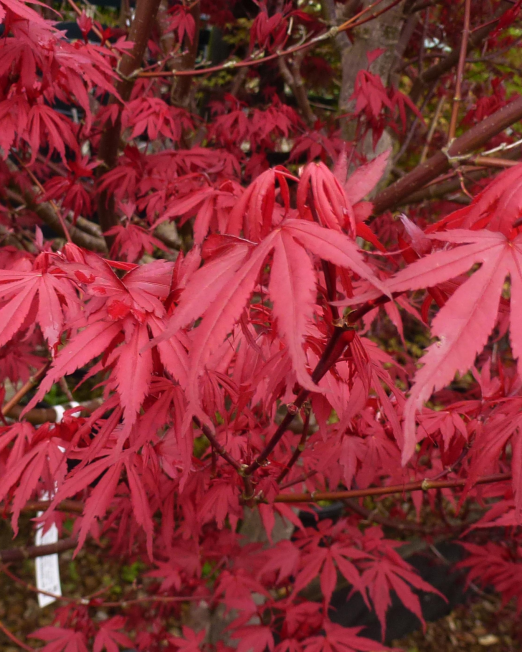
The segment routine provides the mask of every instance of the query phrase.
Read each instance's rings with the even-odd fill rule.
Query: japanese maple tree
[[[358,627],[342,627],[330,606],[337,589],[348,585],[378,617],[383,642],[393,595],[424,624],[420,596],[439,591],[421,578],[402,552],[404,542],[460,539],[468,581],[495,590],[522,613],[522,181],[521,150],[522,89],[518,72],[522,1],[509,0],[311,2],[307,0],[137,0],[116,10],[68,2],[0,0],[0,399],[0,505],[14,536],[25,526],[59,529],[59,541],[40,547],[18,535],[11,549],[0,551],[0,573],[18,583],[17,561],[89,546],[115,566],[140,562],[140,575],[121,597],[108,587],[82,597],[58,596],[52,623],[31,633],[27,641],[0,621],[2,634],[29,651],[36,640],[45,652],[112,652],[132,646],[141,651],[367,652],[390,649]],[[338,508],[333,517],[320,518],[332,503]]]

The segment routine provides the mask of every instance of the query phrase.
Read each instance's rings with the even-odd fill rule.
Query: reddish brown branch
[[[303,430],[300,439],[299,443],[293,453],[292,456],[284,468],[279,475],[277,479],[277,483],[280,484],[297,461],[304,450],[307,438],[308,438],[310,421],[310,409],[307,408],[303,425]]]
[[[46,202],[40,203],[37,202],[36,191],[26,190],[18,192],[9,188],[4,188],[3,191],[8,199],[20,206],[25,206],[28,210],[32,211],[48,226],[59,236],[65,237],[65,232],[58,216],[50,204]],[[71,224],[67,224],[67,229],[73,242],[77,245],[96,252],[103,253],[107,253],[107,247],[103,238],[90,234],[83,230]]]
[[[316,503],[323,500],[341,500],[348,499],[408,492],[421,490],[425,491],[433,489],[464,487],[468,483],[467,479],[433,481],[427,479],[417,482],[405,483],[401,485],[378,487],[356,490],[287,494],[280,494],[274,498],[274,502],[287,503]],[[475,485],[496,483],[511,480],[512,474],[494,474],[496,475],[486,476],[478,480]]]
[[[0,620],[0,630],[14,643],[21,648],[29,652],[34,652],[34,649],[30,647],[17,638]]]
[[[470,27],[470,22],[471,4],[470,0],[465,0],[463,32],[456,77],[456,84],[448,135],[448,145],[451,144],[455,137],[459,108],[462,101],[462,84],[467,51]]]
[[[230,61],[220,65],[205,68],[190,70],[180,70],[149,72],[140,72],[137,76],[144,77],[195,76],[208,74],[218,72],[225,70],[249,67],[266,63],[277,59],[283,57],[300,52],[326,40],[335,37],[340,33],[353,29],[373,20],[394,7],[399,4],[403,0],[395,0],[383,9],[378,11],[373,11],[383,0],[378,0],[338,27],[333,27],[327,31],[303,43],[298,44],[283,51],[274,53],[263,57],[236,62]],[[371,15],[361,18],[367,14]]]
[[[225,449],[218,441],[208,426],[202,424],[198,418],[194,416],[193,421],[197,427],[201,429],[209,441],[213,449],[214,450],[237,471],[240,472],[240,465]]]
[[[52,362],[49,360],[38,370],[34,376],[30,377],[28,381],[23,386],[2,408],[2,415],[7,415],[20,401],[23,397],[37,385],[46,373]]]
[[[52,423],[56,422],[58,416],[56,410],[52,407],[50,408],[36,408],[29,411],[23,416],[25,420],[34,425],[40,425],[46,423]],[[85,415],[91,413],[103,404],[103,399],[92,399],[94,400],[83,403],[78,406],[76,414],[81,414]],[[8,417],[14,419],[18,419],[23,411],[23,406],[17,405],[10,410],[6,415]]]
[[[522,97],[519,97],[470,129],[460,137],[456,138],[447,151],[440,151],[399,180],[378,194],[374,200],[374,214],[379,214],[396,206],[428,183],[448,170],[453,163],[458,161],[456,157],[470,153],[483,146],[493,137],[522,118]]]
[[[6,563],[28,559],[33,559],[37,557],[45,556],[61,552],[75,548],[78,543],[77,538],[66,538],[51,544],[36,546],[22,547],[5,550],[0,550],[0,562]]]
[[[305,389],[301,389],[293,404],[287,408],[287,412],[283,420],[260,454],[244,471],[244,475],[250,475],[266,463],[268,457],[282,438],[298,412],[302,408],[311,391]],[[353,331],[350,332],[346,327],[336,327],[326,346],[322,356],[314,370],[311,376],[313,382],[318,383],[332,366],[336,363],[339,358],[348,344],[351,336],[353,337]]]
[[[441,61],[435,65],[420,73],[413,85],[410,94],[411,99],[416,103],[421,95],[424,87],[437,80],[446,73],[458,63],[460,55],[459,49],[454,49]],[[508,1],[501,3],[501,8],[492,21],[490,21],[478,29],[474,30],[468,44],[468,51],[481,45],[491,32],[494,30],[503,14],[511,7]]]

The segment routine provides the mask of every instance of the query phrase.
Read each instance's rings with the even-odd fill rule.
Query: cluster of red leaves
[[[12,163],[23,159],[40,181],[42,202],[53,200],[73,219],[91,216],[102,192],[113,198],[120,222],[107,233],[114,241],[110,259],[69,243],[56,249],[43,240],[34,212],[25,211],[19,225],[36,231],[32,248],[0,248],[0,372],[12,382],[24,380],[50,356],[52,363],[18,421],[0,427],[0,501],[11,514],[14,531],[25,504],[45,492],[55,497],[42,520],[64,529],[58,506],[67,497],[84,501],[84,512],[73,520],[79,550],[88,536],[107,539],[114,554],[147,560],[151,602],[99,624],[91,616],[99,602],[71,603],[57,610],[55,625],[35,632],[46,652],[115,650],[128,644],[132,628],[139,649],[211,650],[204,634],[184,625],[181,637],[168,632],[154,608],[154,596],[181,598],[161,608],[182,618],[187,601],[198,601],[227,610],[229,632],[241,652],[340,652],[384,650],[383,646],[331,622],[327,609],[340,574],[376,613],[384,631],[392,592],[422,621],[418,591],[435,591],[403,560],[379,527],[363,527],[356,516],[306,529],[287,503],[295,493],[392,485],[441,477],[468,479],[463,496],[498,500],[477,527],[513,527],[513,545],[467,546],[472,579],[494,584],[507,599],[520,596],[520,519],[522,503],[521,384],[522,339],[516,328],[522,299],[520,215],[522,211],[522,174],[520,165],[500,175],[471,204],[423,230],[404,216],[398,251],[385,251],[386,233],[370,229],[371,202],[365,200],[385,171],[387,153],[348,174],[349,161],[335,130],[321,125],[309,132],[297,113],[274,92],[262,109],[228,95],[212,103],[210,123],[169,102],[160,82],[138,80],[127,103],[95,103],[105,92],[115,99],[116,59],[130,44],[94,46],[85,39],[92,25],[84,15],[78,20],[85,40],[70,44],[54,26],[19,0],[0,0],[0,18],[6,27],[0,50],[0,146],[5,160],[1,179],[27,189],[34,181]],[[95,383],[105,402],[87,417],[73,407],[61,422],[34,427],[22,419],[65,376],[76,384]],[[408,99],[368,71],[360,71],[354,94],[356,117],[377,136],[396,114],[403,123]],[[289,9],[270,17],[263,5],[251,31],[251,49],[278,50],[287,40],[289,24],[308,19]],[[165,248],[152,232],[163,221],[193,225],[193,247],[173,260],[142,259]],[[115,167],[95,176],[100,132],[118,120],[127,138]],[[405,346],[400,353],[380,349],[370,335],[381,305]],[[403,321],[430,328],[435,341],[417,365],[407,348]],[[241,531],[247,508],[256,506],[271,547],[246,543]],[[169,26],[180,42],[193,41],[195,25],[187,6],[175,6]],[[265,152],[277,152],[283,140],[291,143],[291,160],[308,161],[298,172],[268,165]],[[482,475],[511,471],[514,479],[484,493],[473,485]],[[475,388],[461,397],[444,390],[459,372],[473,375]],[[412,499],[419,518],[425,501],[434,512],[440,507],[436,495],[417,493]],[[493,338],[509,347],[514,359],[482,353]],[[54,108],[57,101],[72,103],[84,114],[76,123]],[[281,519],[296,527],[293,538],[271,542]],[[338,313],[343,306],[357,306],[364,321],[358,326]],[[310,601],[305,594],[318,577],[322,600]],[[3,211],[0,215],[5,232],[23,237]],[[186,149],[185,133],[201,130],[196,144]],[[363,241],[385,256],[370,255],[357,244]],[[445,410],[424,407],[429,398],[439,402]],[[447,488],[442,497],[455,505],[455,495]],[[336,161],[332,169],[312,159]],[[287,428],[295,415],[299,433]],[[219,3],[208,11],[228,13]]]

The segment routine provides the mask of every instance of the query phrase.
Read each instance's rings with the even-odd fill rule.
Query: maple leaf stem
[[[464,21],[461,45],[457,70],[455,92],[453,99],[452,111],[451,116],[448,134],[448,145],[451,144],[455,137],[459,108],[462,101],[462,84],[467,51],[470,28],[471,0],[465,0],[464,17]]]
[[[211,445],[213,450],[218,454],[232,466],[236,471],[242,475],[241,466],[224,448],[218,441],[208,426],[202,424],[200,420],[194,415],[193,421],[198,428],[200,428],[209,441]]]
[[[19,403],[21,399],[39,383],[51,365],[52,361],[48,360],[22,387],[2,408],[2,415],[5,416]]]
[[[385,487],[378,487],[356,490],[325,492],[302,493],[298,494],[280,494],[274,498],[274,502],[287,503],[314,503],[324,500],[339,500],[391,494],[416,491],[427,491],[432,489],[453,488],[463,487],[468,483],[468,479],[448,480],[436,481],[425,479],[426,480]],[[480,478],[473,484],[489,484],[508,481],[512,479],[512,473],[496,474]]]

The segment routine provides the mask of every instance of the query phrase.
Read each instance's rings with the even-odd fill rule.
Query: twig
[[[305,52],[303,51],[287,64],[284,57],[279,57],[278,62],[280,71],[283,78],[291,89],[296,99],[298,105],[305,120],[309,127],[312,127],[317,118],[312,111],[308,96],[300,70],[302,56]]]
[[[318,492],[294,494],[280,494],[275,497],[274,502],[283,503],[316,503],[323,500],[342,500],[346,499],[408,492],[415,491],[427,491],[432,489],[464,487],[468,483],[468,479],[452,480],[432,481],[426,479],[422,481],[407,483],[400,485],[353,490],[325,492]],[[508,474],[497,474],[480,478],[473,485],[488,484],[499,482],[503,482],[511,480],[512,476],[509,472]]]
[[[59,540],[55,543],[45,545],[37,546],[22,547],[4,550],[0,550],[0,561],[6,563],[50,555],[72,549],[76,547],[78,543],[77,537]]]
[[[373,511],[367,509],[361,505],[354,499],[350,499],[344,501],[348,509],[354,512],[367,521],[377,523],[381,525],[401,531],[409,531],[431,536],[466,529],[477,521],[463,523],[449,524],[449,526],[436,528],[427,526],[409,521],[405,521],[395,518],[386,517]]]
[[[52,423],[56,422],[58,415],[54,407],[48,408],[35,408],[25,413],[24,418],[25,420],[34,425],[40,425],[46,423]],[[98,408],[103,404],[103,399],[99,398],[78,405],[77,410],[83,414],[89,414]],[[23,406],[17,405],[8,412],[5,416],[12,419],[18,419],[23,411]],[[67,409],[71,409],[67,405],[59,406]]]
[[[19,584],[28,590],[33,592],[42,594],[53,598],[56,600],[69,603],[72,602],[77,602],[77,600],[73,598],[69,598],[64,596],[58,595],[36,587],[22,579],[18,577],[13,573],[4,564],[0,568],[0,573],[4,573],[6,575],[15,582]]]
[[[430,144],[436,129],[440,116],[442,108],[446,99],[444,95],[442,95],[439,100],[435,109],[433,116],[425,142],[423,148],[420,159],[420,163],[422,163],[426,160],[429,149]]]
[[[471,0],[465,0],[463,33],[462,38],[456,77],[456,84],[448,135],[448,145],[451,144],[455,137],[459,108],[462,101],[462,84],[468,44],[470,24]]]
[[[60,210],[54,201],[49,200],[49,204],[54,211],[59,221],[67,242],[72,242],[72,238],[65,220]],[[45,189],[36,177],[30,168],[28,168],[13,152],[11,155],[16,159],[20,167],[28,174],[32,181],[43,195],[45,194]]]
[[[22,206],[26,206],[30,210],[37,214],[39,218],[59,235],[65,237],[65,232],[58,216],[52,207],[48,202],[38,203],[35,191],[27,189],[15,191],[10,188],[5,188],[3,193],[11,200]],[[72,225],[68,225],[68,230],[72,240],[76,244],[92,251],[103,253],[109,252],[103,238],[92,235]]]
[[[23,397],[37,385],[46,373],[51,364],[51,360],[49,360],[31,377],[29,379],[23,386],[2,408],[2,415],[5,416],[18,404]]]
[[[452,164],[456,161],[455,157],[472,152],[483,146],[493,137],[522,118],[522,98],[518,98],[471,128],[461,136],[455,139],[450,147],[444,151],[440,151],[399,180],[378,194],[374,200],[374,214],[377,215],[393,207],[402,202],[411,194],[448,170]]]
[[[276,482],[280,484],[297,461],[304,450],[307,438],[308,438],[310,421],[310,409],[305,408],[305,417],[302,432],[299,443],[293,453],[292,456],[277,478]]]
[[[375,12],[371,11],[383,1],[378,0],[338,27],[333,27],[319,35],[303,43],[291,47],[286,50],[265,56],[238,62],[234,61],[229,61],[217,66],[190,70],[179,70],[152,72],[139,72],[136,76],[143,77],[196,76],[219,72],[229,69],[234,69],[253,66],[263,64],[273,60],[293,54],[329,39],[335,37],[340,33],[353,29],[373,20],[401,2],[403,0],[395,0],[382,10]],[[370,16],[357,20],[369,12]]]
[[[346,347],[353,338],[354,332],[346,327],[335,327],[334,331],[328,342],[322,355],[311,376],[313,382],[318,383],[332,366],[336,363]],[[268,457],[282,438],[296,415],[303,406],[311,391],[305,389],[301,389],[293,404],[287,407],[287,413],[278,427],[276,431],[260,454],[244,471],[244,475],[252,475],[255,471],[266,463]]]
[[[34,649],[30,647],[17,638],[0,620],[0,630],[12,641],[18,646],[23,649],[29,652],[34,652]]]
[[[421,95],[425,85],[436,81],[458,63],[460,54],[459,50],[454,49],[441,61],[420,74],[414,83],[410,95],[412,101],[417,102]],[[488,35],[492,32],[507,9],[509,7],[503,8],[501,4],[501,8],[490,22],[476,29],[469,40],[468,49],[470,50],[481,45]]]
[[[198,418],[194,416],[192,419],[196,426],[201,429],[209,441],[213,449],[218,454],[224,459],[239,473],[241,473],[241,466],[225,449],[218,441],[208,426],[202,424]]]

